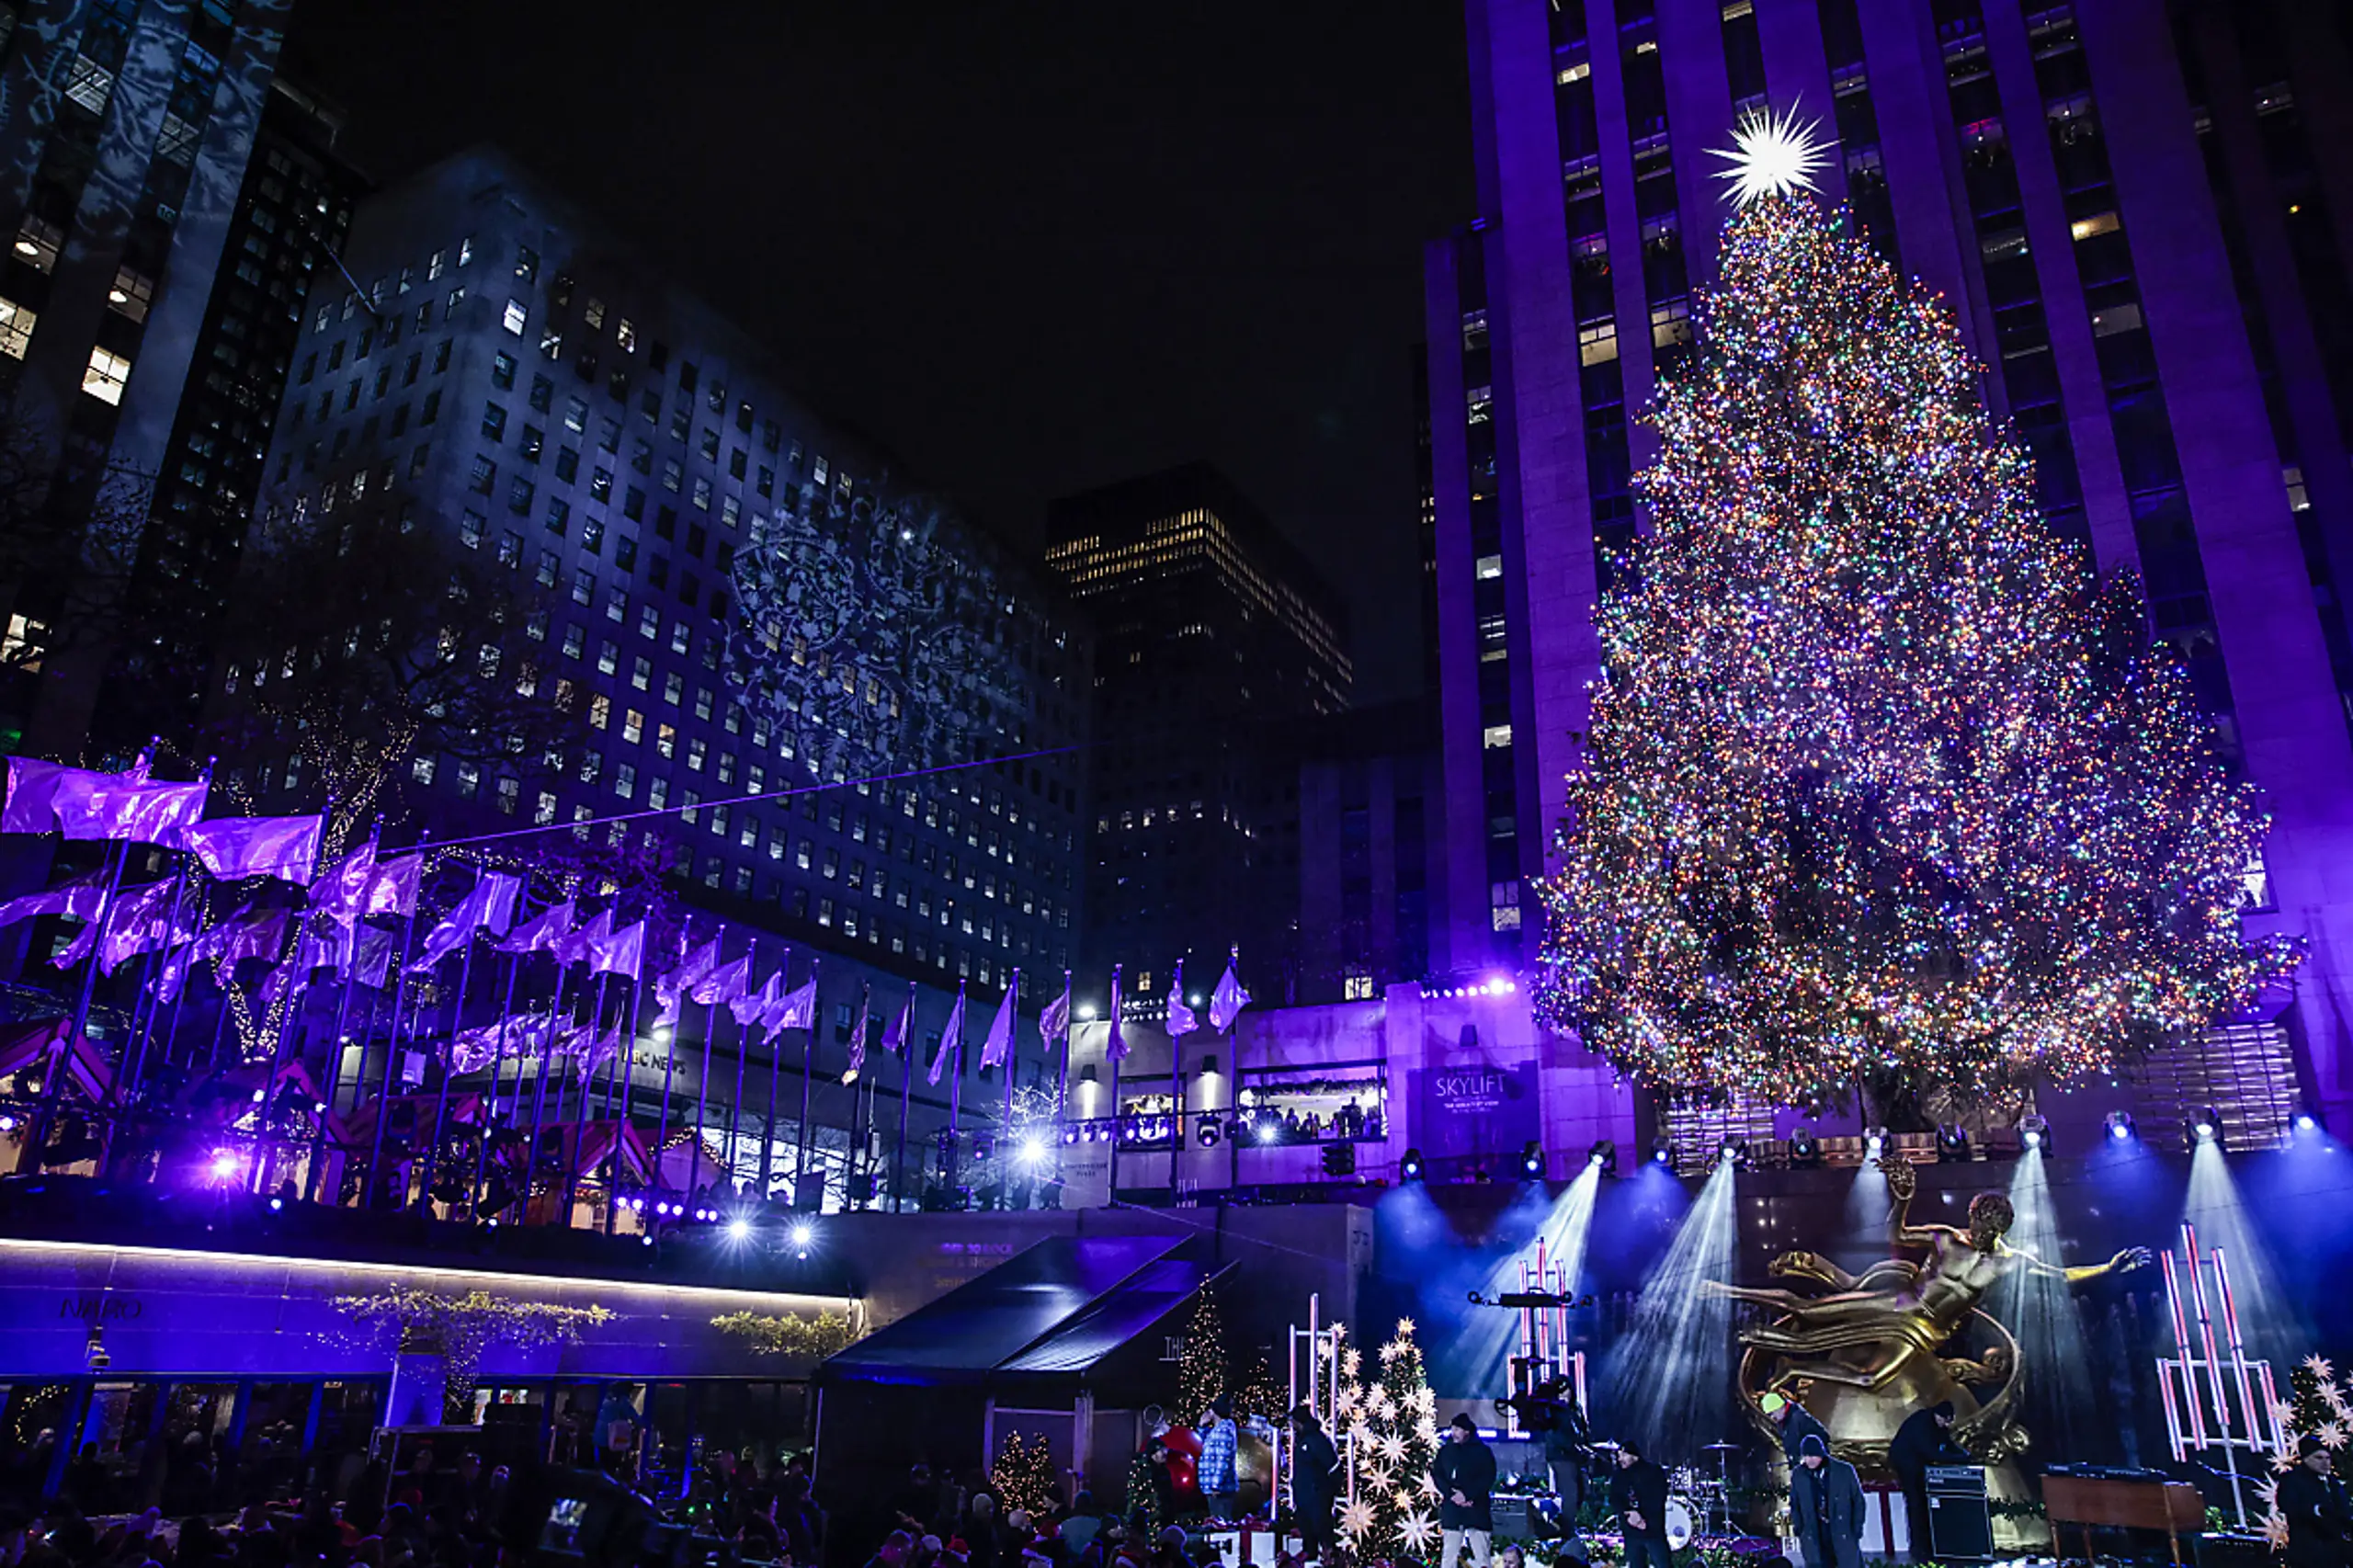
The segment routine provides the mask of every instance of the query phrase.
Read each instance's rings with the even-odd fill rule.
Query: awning
[[[817,1370],[824,1381],[926,1384],[986,1381],[1001,1377],[1083,1375],[1176,1312],[1222,1268],[1198,1256],[1187,1237],[1137,1235],[1108,1237],[1059,1237],[1041,1242],[967,1284],[830,1358]]]

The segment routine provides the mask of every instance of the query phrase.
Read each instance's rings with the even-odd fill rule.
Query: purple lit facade
[[[2136,0],[1469,0],[1468,19],[1480,220],[1428,248],[1426,290],[1449,931],[1455,963],[1528,961],[1538,940],[1534,898],[1598,667],[1590,609],[1608,582],[1598,554],[1639,528],[1630,477],[1650,456],[1638,416],[1660,374],[1689,352],[1691,296],[1711,281],[1727,199],[1711,156],[1747,109],[1796,110],[1838,143],[1822,187],[1881,252],[1945,297],[1987,365],[1986,399],[2035,453],[2041,503],[2056,533],[2146,581],[2154,627],[2183,653],[2226,752],[2264,786],[2276,821],[2249,926],[2302,933],[2312,946],[2294,994],[2135,1077],[2143,1122],[2206,1094],[2253,1139],[2275,1137],[2294,1102],[2314,1105],[2342,1128],[2353,1108],[2353,743],[2347,732],[2353,676],[2340,585],[2353,584],[2353,482],[2344,439],[2353,403],[2353,199],[2347,40],[2332,11],[2270,0],[2231,6]]]

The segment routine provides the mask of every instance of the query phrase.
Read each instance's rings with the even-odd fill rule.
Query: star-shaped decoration
[[[1793,109],[1780,113],[1751,112],[1733,130],[1733,149],[1713,152],[1731,165],[1718,176],[1731,184],[1736,201],[1744,206],[1764,196],[1815,189],[1814,175],[1827,164],[1824,146],[1813,120],[1799,121]]]
[[[1415,1331],[1415,1325],[1412,1318],[1401,1318],[1396,1324],[1395,1335],[1399,1341],[1409,1341]]]
[[[2292,1453],[2284,1449],[2273,1454],[2270,1459],[2272,1469],[2277,1472],[2283,1474],[2294,1469],[2297,1461]]]
[[[1342,1370],[1345,1377],[1354,1379],[1359,1376],[1362,1363],[1361,1352],[1352,1347],[1345,1352],[1342,1358]]]
[[[2260,1482],[2254,1487],[2256,1497],[2268,1507],[2276,1506],[2278,1482]]]
[[[1398,1530],[1401,1541],[1410,1550],[1418,1552],[1426,1551],[1438,1540],[1438,1527],[1427,1510],[1419,1510],[1400,1521]]]
[[[2307,1357],[2302,1364],[2303,1369],[2323,1384],[2332,1382],[2335,1374],[2333,1365],[2329,1359],[2316,1353]]]
[[[2268,1409],[2274,1426],[2284,1431],[2293,1423],[2295,1412],[2292,1403],[2285,1400],[2274,1400]]]
[[[1427,1413],[1435,1413],[1435,1394],[1433,1390],[1426,1384],[1415,1390],[1413,1396],[1413,1402],[1416,1408]]]
[[[2290,1532],[2288,1521],[2283,1514],[2273,1511],[2264,1518],[2262,1528],[2267,1543],[2275,1551],[2284,1551],[2290,1544]]]
[[[2324,1447],[2333,1452],[2343,1449],[2348,1440],[2348,1425],[2343,1420],[2333,1420],[2320,1426],[2316,1435]]]
[[[1380,1354],[1384,1364],[1391,1362],[1407,1352],[1410,1347],[1401,1341],[1393,1340],[1381,1346]]]
[[[1343,1506],[1338,1514],[1339,1531],[1347,1540],[1352,1549],[1358,1546],[1375,1523],[1376,1514],[1372,1505],[1361,1499],[1354,1499]]]
[[[1425,1415],[1418,1422],[1416,1427],[1416,1436],[1422,1442],[1433,1444],[1438,1439],[1439,1430],[1434,1417]]]
[[[1406,1452],[1406,1444],[1403,1437],[1393,1432],[1381,1437],[1378,1445],[1383,1460],[1392,1465],[1404,1462]]]

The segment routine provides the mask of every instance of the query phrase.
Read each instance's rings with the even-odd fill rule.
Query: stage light
[[[1271,1117],[1265,1117],[1257,1122],[1255,1135],[1257,1142],[1262,1144],[1271,1144],[1279,1139],[1282,1131],[1281,1123]]]
[[[1093,1021],[1097,1016],[1098,1009],[1093,1002],[1080,1004],[1078,1015],[1082,1021]]]
[[[1425,1165],[1422,1153],[1418,1147],[1409,1147],[1404,1153],[1400,1165],[1400,1176],[1402,1180],[1407,1182],[1419,1182],[1424,1178]]]
[[[284,1199],[280,1197],[273,1195],[267,1201],[267,1205],[269,1210],[274,1213],[282,1212],[284,1208]]]
[[[1728,1133],[1720,1142],[1719,1157],[1721,1161],[1736,1165],[1745,1165],[1748,1160],[1749,1147],[1746,1139]]]
[[[731,1242],[741,1243],[749,1239],[752,1233],[752,1227],[748,1220],[739,1217],[729,1221],[726,1227],[726,1235]]]
[[[1676,1150],[1671,1139],[1662,1137],[1654,1140],[1651,1148],[1651,1159],[1654,1164],[1664,1166],[1672,1166],[1675,1162]]]
[[[15,1131],[17,1126],[17,1119],[14,1115],[6,1114],[0,1114],[0,1135]]]
[[[1937,1133],[1937,1147],[1938,1159],[1943,1162],[1967,1162],[1971,1157],[1971,1142],[1966,1130],[1957,1123],[1940,1125]]]
[[[2310,1108],[2300,1108],[2293,1116],[2291,1125],[2293,1131],[2299,1134],[2311,1134],[2322,1131],[2322,1125],[2317,1115]],[[6,1119],[0,1119],[0,1131],[6,1131],[7,1123]]]
[[[1197,1122],[1196,1132],[1197,1142],[1204,1148],[1215,1147],[1222,1136],[1221,1123],[1213,1117],[1205,1116]]]
[[[1597,1142],[1590,1146],[1588,1153],[1588,1165],[1597,1168],[1602,1176],[1614,1176],[1616,1172],[1617,1148],[1614,1140],[1603,1139]]]
[[[1541,1180],[1545,1175],[1545,1160],[1540,1142],[1531,1139],[1524,1145],[1520,1162],[1523,1176],[1532,1180]]]
[[[794,1224],[790,1233],[790,1239],[796,1247],[806,1249],[813,1240],[813,1227],[806,1221]]]
[[[1789,1142],[1789,1153],[1791,1165],[1802,1168],[1818,1165],[1821,1161],[1821,1149],[1813,1130],[1805,1125],[1793,1130]]]
[[[228,1180],[237,1176],[239,1160],[233,1151],[226,1149],[215,1150],[210,1164],[210,1173],[215,1180]]]
[[[2189,1129],[2193,1144],[2212,1143],[2219,1149],[2224,1146],[2225,1142],[2222,1120],[2218,1108],[2209,1106],[2200,1108],[2192,1119]]]
[[[972,1157],[976,1163],[984,1163],[995,1156],[996,1141],[994,1132],[976,1131],[972,1136]]]
[[[1074,1146],[1080,1140],[1080,1130],[1074,1126],[1065,1125],[1061,1131],[1061,1141],[1066,1146]]]
[[[2022,1148],[2029,1152],[2039,1152],[2048,1154],[2051,1151],[2050,1129],[2047,1119],[2037,1113],[2022,1117],[2018,1125]]]
[[[1881,1156],[1885,1146],[1885,1133],[1883,1129],[1872,1129],[1866,1134],[1865,1150],[1867,1157],[1875,1160]]]
[[[2128,1110],[2115,1110],[2107,1114],[2104,1121],[2107,1136],[2110,1141],[2121,1142],[2132,1140],[2136,1135],[2137,1130],[2134,1118]]]
[[[1030,1133],[1023,1138],[1018,1147],[1018,1157],[1024,1165],[1035,1165],[1045,1157],[1047,1147],[1041,1137]]]
[[[654,1237],[649,1233],[641,1235],[641,1245],[644,1247],[651,1247],[654,1245]]]

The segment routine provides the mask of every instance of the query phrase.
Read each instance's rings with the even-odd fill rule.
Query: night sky
[[[838,0],[643,6],[551,0],[298,0],[288,65],[349,112],[346,154],[385,183],[477,141],[500,143],[779,351],[813,404],[860,427],[1008,540],[1034,549],[1050,497],[1199,455],[1223,467],[1330,575],[1355,609],[1361,700],[1409,693],[1419,683],[1411,353],[1421,337],[1420,245],[1472,215],[1462,14],[1457,0],[1380,4],[1253,0],[1168,6]]]

